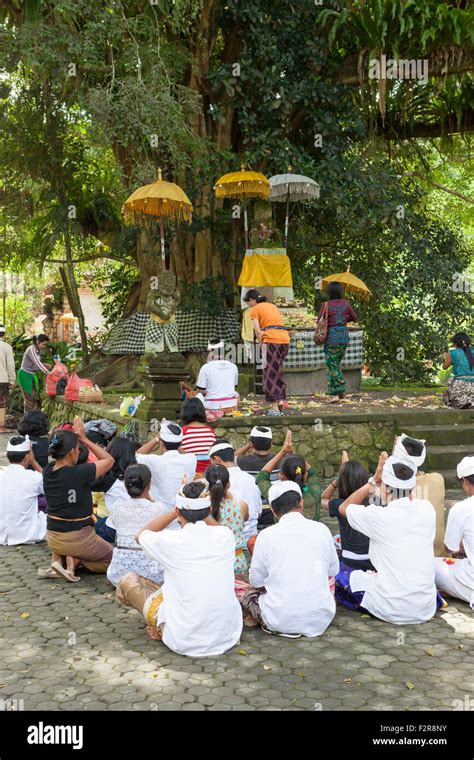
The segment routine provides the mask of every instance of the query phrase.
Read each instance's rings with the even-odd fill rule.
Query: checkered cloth
[[[228,309],[220,315],[216,317],[203,314],[196,311],[176,311],[176,323],[178,334],[178,345],[180,351],[206,351],[210,339],[219,338],[229,342],[236,343],[240,342],[240,326],[236,310]],[[145,336],[150,318],[149,313],[137,312],[126,319],[120,321],[113,327],[103,348],[104,353],[111,354],[143,354],[145,350]],[[160,331],[161,327],[155,322],[149,329]],[[152,337],[149,331],[149,338]]]
[[[317,369],[325,366],[325,358],[322,344],[321,346],[314,344],[314,330],[307,331],[295,332],[292,337],[289,352],[285,361],[285,369]],[[344,369],[351,369],[363,367],[363,330],[359,330],[355,331],[349,330],[349,343],[341,366]]]

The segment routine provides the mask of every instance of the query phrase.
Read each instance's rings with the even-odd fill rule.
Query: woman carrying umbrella
[[[251,308],[250,313],[257,339],[263,346],[264,351],[263,358],[263,384],[266,401],[270,403],[270,407],[267,412],[267,416],[281,416],[283,413],[280,408],[286,400],[286,384],[283,379],[283,372],[284,362],[289,350],[290,337],[288,332],[283,326],[283,320],[279,310],[274,304],[268,303],[266,297],[261,295],[257,289],[249,289],[244,298]]]
[[[41,360],[40,352],[49,342],[49,337],[43,334],[32,337],[32,343],[26,350],[24,354],[17,378],[22,392],[24,404],[24,413],[34,409],[41,409],[40,385],[39,382],[40,373],[47,375],[51,369],[51,366],[44,364]]]
[[[318,320],[327,312],[328,327],[326,339],[324,345],[325,361],[327,369],[328,393],[331,397],[331,404],[344,397],[346,386],[345,379],[340,366],[349,341],[349,335],[346,323],[357,321],[357,316],[351,304],[344,297],[344,286],[338,282],[329,282],[328,287],[328,300],[321,308]]]

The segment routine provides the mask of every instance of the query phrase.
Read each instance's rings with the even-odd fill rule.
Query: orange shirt
[[[283,320],[279,310],[274,304],[267,302],[260,302],[250,309],[250,315],[251,319],[258,319],[261,329],[270,326],[283,326]],[[289,334],[286,330],[276,329],[264,330],[263,339],[263,343],[286,344],[290,343],[290,338]]]

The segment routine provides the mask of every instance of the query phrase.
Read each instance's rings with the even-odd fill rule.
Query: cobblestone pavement
[[[48,564],[47,544],[24,547],[0,547],[0,709],[51,710],[326,710],[420,710],[461,709],[474,698],[474,619],[467,605],[450,599],[448,609],[437,613],[433,620],[421,626],[393,626],[339,607],[333,624],[321,638],[292,641],[269,636],[258,629],[245,629],[239,646],[220,657],[193,659],[177,656],[160,643],[147,639],[141,616],[116,604],[114,590],[105,577],[84,574],[80,583],[38,579],[35,570]]]

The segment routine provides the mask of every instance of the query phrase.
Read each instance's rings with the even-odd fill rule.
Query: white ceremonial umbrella
[[[285,248],[287,245],[288,234],[289,202],[312,200],[320,197],[320,186],[316,181],[306,176],[289,173],[271,176],[269,179],[270,189],[270,196],[269,200],[272,202],[286,202],[285,227]]]

